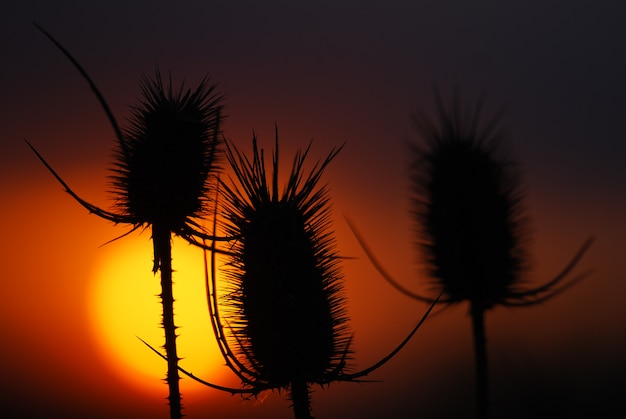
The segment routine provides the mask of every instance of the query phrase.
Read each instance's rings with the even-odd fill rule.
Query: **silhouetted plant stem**
[[[484,419],[488,417],[488,408],[489,404],[488,397],[488,366],[487,357],[486,334],[484,322],[484,317],[485,310],[481,303],[474,301],[471,304],[471,314],[473,329],[474,350],[475,362],[476,398],[476,419]]]
[[[305,380],[292,380],[290,388],[291,398],[293,406],[294,415],[295,419],[313,419],[311,414],[310,388]]]
[[[488,365],[484,319],[486,311],[498,305],[535,305],[551,298],[578,281],[581,277],[565,282],[566,276],[591,243],[587,241],[563,272],[547,283],[533,289],[521,288],[522,276],[528,267],[526,254],[527,220],[523,207],[517,165],[499,148],[506,136],[498,127],[501,114],[497,114],[481,127],[480,120],[481,103],[471,110],[463,110],[456,95],[448,109],[437,94],[437,118],[433,121],[422,115],[415,115],[414,122],[425,141],[425,146],[416,146],[413,175],[415,212],[418,229],[422,232],[421,247],[425,252],[431,274],[443,288],[449,303],[469,302],[473,328],[476,375],[476,418],[483,419],[488,418]]]
[[[436,111],[434,119],[422,114],[415,115],[413,121],[424,142],[412,147],[414,158],[411,166],[413,213],[418,239],[419,250],[424,252],[427,269],[437,286],[443,293],[439,302],[450,304],[468,302],[473,329],[476,375],[476,414],[479,419],[487,418],[489,411],[487,354],[484,318],[486,311],[498,305],[520,307],[537,305],[549,300],[576,284],[585,277],[585,273],[569,278],[570,274],[593,242],[593,238],[587,239],[566,266],[554,278],[535,287],[525,286],[524,279],[528,266],[526,248],[528,232],[526,227],[528,219],[522,204],[523,196],[520,187],[518,165],[500,149],[506,137],[499,127],[500,112],[484,124],[480,124],[481,101],[472,109],[462,109],[456,93],[450,106],[445,105],[436,91]],[[391,277],[378,261],[354,226],[347,222],[374,266],[389,283],[404,294],[419,301],[434,302],[433,298],[413,292]]]
[[[180,371],[204,385],[234,394],[257,394],[269,388],[288,391],[296,419],[312,419],[310,385],[317,384],[321,386],[340,381],[358,381],[390,360],[403,348],[423,323],[434,306],[436,299],[409,334],[392,352],[368,368],[351,374],[352,342],[342,285],[343,279],[339,263],[342,258],[336,252],[330,217],[330,203],[326,186],[317,187],[322,173],[340,149],[333,150],[307,174],[303,167],[311,145],[296,154],[285,188],[279,192],[278,169],[279,165],[278,136],[276,131],[276,147],[272,157],[271,175],[266,169],[264,150],[258,147],[255,136],[252,142],[252,159],[243,154],[232,144],[225,142],[227,159],[233,170],[235,179],[229,184],[220,182],[223,227],[227,236],[236,238],[226,253],[227,257],[223,271],[227,294],[220,297],[226,304],[220,305],[216,289],[215,251],[211,253],[210,268],[205,256],[206,285],[210,318],[220,350],[228,367],[241,379],[244,388],[229,388],[205,381],[179,367]],[[228,327],[224,326],[220,306],[225,309]],[[156,353],[163,358],[168,357],[144,341]],[[213,227],[215,232],[218,220],[215,216]],[[209,249],[216,247],[213,241]]]
[[[164,348],[166,353],[168,367],[166,380],[168,385],[169,391],[168,397],[170,409],[170,418],[175,419],[180,419],[182,410],[181,397],[179,386],[179,381],[178,364],[179,358],[177,354],[176,337],[177,339],[173,307],[174,303],[173,292],[171,245],[171,232],[166,228],[161,228],[155,225],[152,232],[152,238],[154,246],[154,251],[155,261],[154,270],[159,269],[161,278],[162,325],[164,330],[165,338]]]
[[[112,222],[131,225],[132,229],[120,238],[139,228],[151,228],[154,254],[153,273],[160,271],[161,279],[162,325],[165,336],[164,346],[168,367],[166,380],[169,387],[169,400],[171,419],[182,418],[176,343],[176,327],[174,322],[171,241],[172,234],[178,235],[190,243],[203,247],[203,240],[220,240],[204,232],[199,221],[209,209],[208,193],[212,188],[213,175],[218,169],[218,152],[223,96],[216,92],[216,86],[205,77],[195,90],[185,89],[183,85],[175,91],[170,80],[166,85],[157,69],[153,78],[142,76],[141,83],[142,97],[137,105],[133,106],[128,128],[122,132],[102,95],[86,72],[64,47],[42,28],[37,26],[65,55],[88,83],[106,114],[117,138],[115,161],[111,177],[117,212],[105,210],[79,198],[28,141],[31,149],[71,196],[91,213]]]

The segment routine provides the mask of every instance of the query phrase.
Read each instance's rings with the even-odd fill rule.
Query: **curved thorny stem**
[[[218,296],[216,291],[215,260],[213,253],[211,257],[211,267],[208,266],[205,251],[205,276],[207,288],[208,304],[212,323],[220,350],[228,366],[245,384],[252,387],[248,389],[236,389],[215,384],[198,377],[181,367],[178,368],[183,374],[200,383],[212,388],[234,394],[246,394],[255,395],[265,390],[273,389],[274,387],[267,383],[256,382],[249,377],[257,376],[237,359],[226,338],[224,331],[224,327],[221,323],[219,312]],[[408,343],[425,321],[441,297],[441,292],[431,303],[416,325],[409,333],[402,342],[387,355],[369,367],[354,373],[349,373],[342,372],[346,362],[342,362],[328,379],[318,384],[324,385],[342,381],[353,382],[365,382],[361,378],[367,376],[381,367],[389,361]],[[141,340],[162,358],[167,360],[167,357],[163,355],[146,342]],[[209,279],[209,269],[211,274]]]
[[[60,42],[44,29],[36,23],[34,24],[66,57],[89,85],[91,89],[105,113],[110,124],[114,132],[123,156],[127,156],[129,152],[128,147],[128,143],[115,117],[103,95],[86,71],[80,64]],[[140,228],[146,223],[142,220],[139,220],[131,215],[118,213],[106,210],[88,202],[75,193],[61,177],[43,157],[28,140],[24,139],[29,147],[48,170],[63,187],[67,193],[71,196],[82,206],[92,213],[108,221],[118,224],[122,223],[133,225],[133,230]],[[202,240],[229,241],[233,238],[225,237],[214,237],[208,234],[199,224],[188,218],[186,225],[174,232],[173,233],[181,237],[193,245],[213,251],[220,251],[214,248],[207,248],[202,244]]]
[[[259,378],[256,374],[240,362],[229,346],[220,317],[218,300],[217,296],[215,252],[211,252],[210,275],[209,274],[209,267],[207,262],[206,251],[204,251],[205,284],[207,292],[207,301],[212,327],[221,353],[227,365],[246,385],[255,386],[255,382],[250,377]],[[213,235],[215,234],[217,219],[217,204],[213,216]],[[216,244],[213,240],[210,247],[215,248]],[[219,192],[219,186],[216,192],[216,199]]]
[[[140,228],[145,227],[144,223],[138,222],[136,218],[130,215],[116,213],[99,207],[83,199],[75,192],[70,187],[63,179],[28,140],[24,139],[26,143],[53,176],[71,197],[91,213],[115,224],[129,224],[133,225],[132,230],[119,237],[112,240],[113,241],[125,236]],[[214,246],[208,246],[203,242],[207,240],[224,242],[233,240],[235,237],[216,237],[204,231],[203,227],[192,220],[188,220],[188,224],[196,228],[185,226],[173,233],[184,239],[189,243],[203,249],[219,253],[228,253]]]
[[[86,80],[95,96],[96,96],[108,119],[120,144],[124,144],[122,132],[116,119],[104,97],[88,74],[73,56],[65,49],[61,43],[56,40],[53,36],[36,23],[34,25],[59,49],[79,72],[84,79]]]
[[[110,221],[116,224],[120,223],[135,224],[135,220],[131,216],[119,214],[99,208],[98,206],[94,205],[83,199],[70,188],[69,186],[27,139],[23,139],[26,143],[48,170],[63,187],[66,193],[67,193],[91,213],[96,215],[108,221]]]
[[[219,385],[203,379],[182,367],[178,365],[178,370],[188,377],[208,387],[232,394],[253,395],[258,395],[261,391],[276,389],[271,384],[255,382],[242,373],[242,368],[245,369],[245,366],[238,362],[225,337],[223,331],[223,327],[220,322],[217,307],[217,296],[214,290],[215,283],[214,279],[208,280],[207,264],[205,259],[205,272],[207,279],[207,284],[212,283],[210,290],[208,293],[210,298],[209,307],[215,307],[210,311],[213,325],[223,356],[231,370],[247,385],[252,386],[249,388],[234,388]],[[387,355],[373,365],[358,372],[348,374],[338,369],[332,379],[318,383],[324,385],[342,381],[353,382],[365,382],[361,378],[370,374],[385,364],[395,356],[410,340],[425,321],[435,306],[438,302],[439,297],[436,297],[416,325],[402,342]],[[138,337],[143,343],[164,360],[168,361],[168,357],[160,352],[151,345],[142,339]],[[346,366],[343,363],[340,367]],[[237,368],[232,364],[237,364]],[[211,269],[214,272],[213,266]]]
[[[266,175],[262,151],[257,148],[256,137],[253,141],[253,157],[249,159],[227,144],[227,156],[239,182],[240,188],[219,184],[227,190],[221,194],[228,200],[224,210],[225,228],[229,235],[242,236],[225,251],[230,256],[226,266],[227,295],[221,297],[230,310],[228,319],[222,317],[216,277],[216,253],[205,254],[205,276],[209,313],[219,349],[227,365],[243,383],[243,389],[234,389],[217,385],[198,378],[179,368],[184,374],[210,387],[233,393],[254,395],[266,389],[288,390],[297,417],[310,418],[309,386],[313,384],[324,385],[339,381],[364,382],[363,378],[389,361],[405,346],[421,326],[437,302],[437,298],[404,340],[387,355],[370,367],[357,372],[347,372],[352,353],[352,336],[344,325],[345,319],[341,305],[339,274],[335,269],[340,258],[330,249],[332,235],[322,228],[328,226],[326,189],[314,190],[322,171],[336,154],[335,149],[307,175],[303,173],[303,163],[310,147],[295,156],[287,185],[282,195],[278,192],[278,153],[273,154],[273,173],[271,179]],[[328,321],[334,315],[335,331],[328,327],[321,334],[316,328]],[[311,305],[310,297],[326,286],[330,297],[324,294]],[[312,346],[325,344],[326,340],[333,340],[332,346],[322,347],[314,353],[306,352]],[[301,314],[305,306],[312,312],[294,325],[289,324]],[[277,342],[286,336],[292,340],[279,349]],[[216,234],[217,212],[214,212],[212,235]],[[246,305],[254,295],[256,291],[256,305]],[[303,255],[315,255],[316,263],[309,266],[312,257]],[[246,318],[236,317],[242,313],[251,316]],[[321,359],[322,360],[311,364],[310,359]],[[333,352],[328,358],[324,349]],[[262,306],[265,311],[253,311]],[[214,240],[209,247],[216,248]],[[260,329],[266,334],[258,335]],[[281,333],[274,333],[278,327]]]
[[[129,119],[130,127],[123,133],[103,96],[93,81],[79,63],[58,41],[36,23],[38,29],[64,54],[87,82],[105,113],[117,139],[116,160],[111,177],[119,212],[108,211],[90,203],[77,195],[28,140],[24,141],[70,196],[90,212],[108,221],[132,225],[132,229],[114,241],[140,228],[151,228],[154,251],[153,272],[161,271],[163,319],[162,324],[165,334],[165,349],[168,362],[167,380],[169,388],[170,416],[177,419],[182,417],[176,344],[176,327],[174,322],[172,281],[171,234],[178,235],[192,244],[216,254],[215,241],[230,239],[213,237],[202,228],[199,222],[207,210],[206,206],[211,177],[218,168],[218,140],[223,96],[215,92],[216,84],[208,84],[208,78],[204,79],[195,91],[190,90],[174,92],[171,85],[165,86],[157,70],[154,81],[144,76],[141,86],[144,97],[138,106],[132,107],[133,117]],[[212,246],[206,247],[203,240],[212,240]]]
[[[578,283],[588,275],[588,272],[582,273],[563,283],[566,278],[579,262],[595,240],[595,237],[589,237],[585,241],[566,265],[554,278],[539,286],[526,290],[509,292],[508,298],[499,303],[508,306],[527,306],[536,305],[546,301],[560,294]],[[388,272],[377,258],[372,250],[353,222],[348,216],[344,216],[347,223],[353,234],[372,265],[387,282],[401,293],[416,300],[431,303],[436,300],[434,299],[417,293],[405,287]],[[450,303],[451,301],[444,296],[440,296],[438,303]]]
[[[198,377],[191,372],[180,366],[178,366],[178,370],[188,377],[208,387],[225,392],[232,394],[250,395],[254,396],[265,390],[271,390],[271,387],[267,387],[263,388],[257,387],[253,389],[249,389],[233,388],[219,385],[209,382]],[[138,336],[137,338],[144,344],[157,355],[163,359],[163,360],[167,361],[167,357],[160,352],[153,346]]]
[[[589,237],[583,244],[574,256],[558,275],[556,275],[552,280],[548,281],[544,284],[528,290],[511,293],[511,299],[507,304],[513,306],[525,306],[538,304],[548,300],[557,295],[570,288],[588,275],[588,272],[578,275],[569,281],[562,284],[561,283],[565,278],[574,268],[582,258],[594,241],[595,237]]]
[[[386,356],[371,366],[367,368],[357,372],[349,374],[341,373],[337,381],[360,381],[359,378],[363,377],[373,372],[385,364],[395,356],[411,339],[426,320],[437,303],[438,303],[442,293],[435,298],[416,325],[402,342]]]
[[[405,287],[392,277],[378,260],[363,237],[348,216],[344,215],[344,217],[349,227],[366,255],[374,267],[387,282],[402,293],[414,299],[428,303],[432,303],[434,299],[429,297],[423,296],[412,291]],[[445,303],[449,302],[444,298],[440,298],[439,303]]]

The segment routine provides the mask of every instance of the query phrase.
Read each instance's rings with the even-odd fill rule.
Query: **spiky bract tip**
[[[117,147],[115,168],[111,177],[117,205],[123,213],[136,220],[136,224],[161,225],[173,232],[183,229],[191,218],[200,217],[206,210],[206,202],[209,190],[209,174],[216,169],[223,96],[216,92],[216,86],[205,77],[194,91],[184,88],[184,83],[179,90],[173,90],[171,77],[168,86],[164,84],[160,73],[157,69],[154,78],[144,76],[141,81],[142,98],[137,106],[132,107],[130,125]]]
[[[259,150],[254,137],[252,161],[241,154],[234,145],[227,145],[227,158],[234,171],[238,185],[224,185],[226,234],[238,238],[225,271],[229,289],[228,303],[230,316],[227,320],[250,380],[276,388],[288,388],[293,382],[325,383],[330,381],[330,375],[340,373],[349,354],[349,333],[342,289],[343,282],[330,225],[329,197],[326,187],[316,188],[322,172],[339,150],[333,150],[324,162],[315,166],[308,176],[304,173],[303,164],[309,150],[297,153],[287,184],[281,195],[277,190],[278,178],[278,139],[273,157],[273,171],[271,180],[267,179],[263,151]]]

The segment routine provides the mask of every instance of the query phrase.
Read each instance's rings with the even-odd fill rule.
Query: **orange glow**
[[[155,275],[151,272],[152,246],[146,235],[123,238],[105,246],[100,253],[92,274],[92,285],[89,294],[90,317],[92,330],[104,356],[111,368],[122,378],[142,391],[163,393],[166,363],[141,342],[139,337],[160,351],[164,341],[161,325],[160,283],[159,272]],[[177,342],[178,356],[182,358],[181,366],[199,376],[215,378],[217,368],[224,363],[213,336],[207,307],[202,258],[202,251],[179,239],[173,239],[173,254],[175,310],[175,319],[179,335]],[[206,387],[186,378],[181,386],[185,394],[198,391],[206,391]]]
[[[624,61],[619,53],[626,28],[621,22],[623,3],[577,8],[502,6],[466,9],[430,2],[361,3],[356,9],[340,2],[317,2],[306,7],[277,7],[259,2],[243,7],[233,2],[198,2],[174,8],[164,4],[146,8],[144,2],[107,2],[107,8],[86,2],[71,6],[41,2],[15,2],[0,19],[11,41],[3,43],[0,111],[0,229],[3,239],[0,249],[2,303],[0,310],[2,388],[0,418],[63,418],[168,419],[166,363],[137,339],[137,335],[163,351],[159,275],[152,275],[152,247],[148,230],[100,246],[128,230],[90,214],[69,196],[22,140],[30,141],[80,197],[104,209],[116,209],[110,181],[116,136],[91,89],[66,58],[31,24],[34,20],[59,39],[87,71],[104,96],[123,129],[140,93],[138,78],[157,69],[192,87],[208,74],[227,96],[223,134],[248,156],[254,130],[270,164],[276,123],[279,131],[282,189],[295,151],[313,141],[308,163],[312,164],[336,146],[347,143],[320,181],[329,185],[334,234],[341,259],[354,353],[348,365],[353,371],[369,367],[391,351],[415,325],[427,306],[398,293],[376,272],[343,219],[344,213],[356,224],[385,270],[406,287],[421,294],[433,291],[416,240],[410,196],[410,144],[420,143],[409,116],[416,111],[437,112],[432,86],[448,99],[457,85],[462,105],[485,98],[485,117],[504,107],[505,148],[520,166],[530,224],[528,286],[537,286],[557,274],[589,234],[597,239],[573,274],[591,272],[584,280],[547,304],[526,308],[497,307],[486,315],[493,417],[537,417],[544,413],[559,417],[623,417],[626,412],[626,303],[626,150],[623,136]],[[465,418],[473,412],[473,343],[466,303],[433,314],[397,356],[367,378],[377,382],[312,387],[313,416],[320,418]],[[201,252],[176,238],[173,243],[175,315],[179,336],[180,365],[208,381],[233,388],[243,385],[218,356],[206,306]],[[267,392],[249,399],[207,388],[184,376],[180,382],[184,418],[294,419],[286,392]],[[223,181],[229,183],[228,163],[222,159]]]

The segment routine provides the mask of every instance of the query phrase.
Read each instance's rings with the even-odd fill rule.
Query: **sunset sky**
[[[138,77],[159,70],[192,88],[208,73],[226,96],[225,137],[249,153],[253,129],[266,151],[272,150],[276,123],[285,165],[296,150],[313,141],[309,164],[325,157],[333,147],[347,144],[322,177],[330,189],[338,249],[344,257],[345,288],[353,332],[356,368],[366,368],[392,350],[414,326],[427,307],[398,293],[375,272],[342,217],[350,216],[388,271],[408,288],[427,294],[432,284],[420,269],[409,206],[408,143],[419,140],[409,118],[417,110],[433,111],[432,87],[436,85],[447,99],[456,85],[464,103],[473,104],[483,94],[487,116],[504,106],[509,153],[521,165],[532,238],[527,248],[532,257],[527,279],[529,286],[546,281],[558,273],[589,235],[597,239],[575,272],[594,271],[581,284],[542,306],[516,309],[499,307],[486,313],[493,417],[527,418],[539,411],[570,417],[602,416],[602,412],[626,413],[626,144],[625,118],[626,112],[626,6],[616,1],[487,1],[478,6],[466,1],[318,1],[300,5],[295,2],[165,1],[9,1],[0,17],[0,177],[1,285],[0,324],[0,411],[10,418],[167,418],[165,364],[157,359],[153,377],[133,378],[118,366],[138,362],[115,355],[98,314],[102,305],[128,319],[122,295],[102,298],[103,277],[121,275],[112,281],[153,299],[155,313],[131,316],[158,335],[152,342],[159,347],[158,277],[153,277],[148,231],[101,246],[129,230],[91,215],[68,196],[23,142],[29,140],[84,199],[110,209],[108,178],[115,136],[89,87],[63,55],[31,24],[35,21],[55,36],[88,71],[123,126],[139,94]],[[459,305],[433,315],[399,355],[369,377],[380,382],[313,387],[313,415],[318,418],[464,418],[473,411],[473,348],[467,305]],[[186,378],[180,383],[187,418],[289,418],[293,415],[284,393],[269,393],[251,401],[196,385]],[[185,278],[202,292],[202,253],[175,240],[173,265],[182,283],[187,266],[200,271]],[[181,294],[175,307],[194,305],[205,318],[197,329],[179,322],[181,338],[213,345],[203,300],[189,301]],[[218,384],[240,386],[229,369],[220,366],[195,373]],[[120,330],[117,338],[136,346],[142,358],[156,357],[135,338],[146,336],[142,330]],[[181,353],[183,368],[205,356],[200,352]],[[176,255],[177,249],[191,251],[191,263]],[[131,267],[123,255],[136,255]]]

